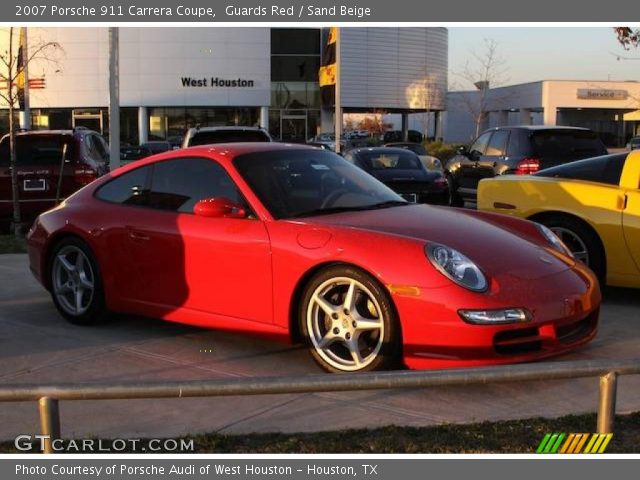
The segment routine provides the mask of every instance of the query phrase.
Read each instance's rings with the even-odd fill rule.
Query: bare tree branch
[[[484,38],[482,50],[474,50],[470,52],[471,59],[467,61],[463,70],[454,74],[477,89],[477,95],[463,95],[461,99],[473,120],[475,125],[475,135],[477,136],[488,117],[489,89],[501,86],[508,82],[506,60],[500,55],[498,41]],[[497,100],[492,96],[491,101]]]

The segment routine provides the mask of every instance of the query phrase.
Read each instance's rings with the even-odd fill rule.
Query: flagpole
[[[23,87],[24,97],[23,109],[21,113],[21,128],[26,129],[30,129],[31,125],[29,84],[28,65],[28,44],[27,27],[21,27],[22,29],[23,41],[22,45],[23,67],[23,73],[24,83]]]
[[[341,34],[340,27],[335,27],[335,34],[336,63],[335,74],[335,112],[334,116],[335,120],[335,150],[337,154],[341,152],[342,122],[341,93],[341,87],[340,89],[341,81],[340,79],[341,75],[341,39],[340,41]]]

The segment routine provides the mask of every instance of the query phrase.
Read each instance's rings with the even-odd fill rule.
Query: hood
[[[569,268],[567,264],[545,251],[543,247],[521,237],[497,224],[475,216],[473,211],[424,205],[411,205],[384,209],[334,214],[310,218],[309,221],[320,225],[367,230],[367,231],[413,238],[425,242],[439,243],[456,249],[471,259],[488,275],[495,278],[514,277],[531,280],[561,272]]]

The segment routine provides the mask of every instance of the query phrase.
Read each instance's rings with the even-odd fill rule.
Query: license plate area
[[[25,179],[23,182],[23,190],[27,192],[42,191],[46,191],[46,187],[47,187],[45,179]]]
[[[413,193],[404,193],[406,194],[401,194],[402,197],[409,202],[413,203],[417,203],[417,194]]]

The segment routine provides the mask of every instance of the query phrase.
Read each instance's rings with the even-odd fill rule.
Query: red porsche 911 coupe
[[[312,356],[322,368],[332,372],[356,372],[405,365],[412,368],[437,368],[523,362],[566,352],[590,341],[596,333],[601,298],[597,280],[589,269],[577,261],[553,233],[537,223],[499,215],[409,203],[374,178],[333,153],[311,147],[271,143],[255,143],[195,147],[154,156],[119,169],[81,189],[56,208],[39,216],[27,239],[32,272],[49,291],[60,314],[73,323],[90,324],[104,319],[111,312],[131,313],[211,328],[260,334],[308,344]]]

